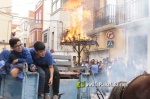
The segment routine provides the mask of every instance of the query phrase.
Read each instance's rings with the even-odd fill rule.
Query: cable
[[[5,7],[1,7],[0,9],[9,8],[10,8],[18,6],[22,6],[30,4],[34,4],[34,2],[30,3],[18,5],[10,6]]]
[[[52,22],[53,21],[62,22],[58,20],[38,20],[26,17],[14,16],[1,11],[0,12],[2,13],[9,16],[18,18],[30,20],[33,21],[31,20],[35,21],[39,21],[50,22],[51,21]]]
[[[2,13],[9,16],[18,18],[31,20],[38,21],[42,21],[46,22],[55,21],[60,22],[62,21],[56,20],[38,20],[26,17],[23,17],[11,15],[4,12],[0,11]]]
[[[32,2],[30,3],[24,4],[11,6],[3,7],[0,8],[1,9],[5,8],[9,8],[18,6],[22,6],[30,4],[34,4],[34,2]],[[42,0],[45,1],[51,1],[49,0]],[[37,3],[36,2],[36,4],[37,4]]]

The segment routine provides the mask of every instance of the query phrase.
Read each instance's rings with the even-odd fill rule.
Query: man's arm
[[[49,85],[51,85],[53,82],[53,76],[54,72],[53,63],[53,58],[50,52],[48,51],[46,51],[46,55],[48,59],[47,63],[48,61],[48,65],[50,73]]]
[[[8,59],[5,64],[6,67],[9,68],[11,67],[11,63],[12,63],[9,55]]]
[[[48,85],[52,85],[53,81],[53,77],[54,71],[53,65],[49,65],[50,77],[48,84]]]
[[[18,58],[18,62],[23,63],[21,62],[26,62],[28,64],[32,64],[33,62],[31,55],[29,51],[28,49],[27,51],[26,47],[23,51],[24,51],[23,54],[23,58]]]

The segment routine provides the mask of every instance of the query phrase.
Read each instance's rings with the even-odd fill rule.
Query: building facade
[[[29,44],[29,47],[33,47],[33,44],[37,41],[42,41],[42,36],[43,22],[43,0],[40,0],[36,5],[35,11],[33,12],[35,12],[34,19],[34,20],[30,25],[29,35],[30,35],[28,40]]]
[[[90,59],[96,58],[101,59],[108,57],[112,59],[120,57],[123,57],[125,60],[130,59],[134,60],[135,63],[143,64],[148,68],[147,71],[149,71],[149,63],[150,59],[149,54],[149,26],[150,18],[149,20],[150,10],[150,4],[149,0],[98,0],[94,2],[94,6],[96,6],[93,11],[94,20],[93,21],[93,29],[89,31],[88,31],[87,35],[92,36],[96,38],[100,46],[97,48],[90,49],[90,56],[89,54]]]
[[[0,24],[1,22],[0,27],[0,52],[4,49],[10,49],[9,44],[8,46],[8,42],[11,36],[11,26],[12,22],[11,11],[11,7],[9,6],[12,6],[12,0],[0,0],[0,2],[4,2],[0,4],[0,9],[1,7],[0,12]],[[8,7],[10,8],[5,8]]]
[[[67,0],[51,0],[49,1],[44,1],[44,13],[43,20],[44,20],[43,24],[43,28],[42,39],[48,49],[54,52],[53,54],[60,55],[70,55],[74,57],[75,59],[76,54],[73,50],[73,48],[69,46],[65,46],[60,44],[61,40],[61,36],[68,23],[69,18],[69,14],[67,13],[66,12],[63,8],[63,7]]]

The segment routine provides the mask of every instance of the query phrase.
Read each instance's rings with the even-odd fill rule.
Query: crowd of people
[[[146,69],[146,66],[144,65],[144,61],[135,61],[131,59],[128,59],[126,62],[123,58],[119,57],[120,58],[115,58],[111,61],[109,58],[105,58],[102,60],[98,61],[98,59],[93,59],[89,61],[88,61],[85,59],[83,59],[82,63],[81,61],[81,66],[85,66],[90,69],[88,70],[91,71],[95,78],[95,82],[100,83],[116,83],[122,81],[129,82],[131,81],[136,77],[141,74],[143,74]],[[114,86],[110,87],[104,86],[106,87],[99,87],[103,93],[104,96],[107,97],[107,93],[109,93],[113,87]],[[82,72],[85,72],[84,69],[79,70]],[[93,90],[92,88],[93,93],[95,93],[95,89]],[[94,81],[90,81],[93,82],[94,84]]]
[[[81,65],[81,66],[85,66],[89,68],[91,68],[92,71],[95,77],[98,76],[106,75],[105,76],[106,79],[107,77],[107,81],[113,82],[126,81],[130,81],[137,76],[141,74],[145,71],[146,67],[144,64],[144,61],[142,64],[142,61],[135,61],[132,59],[128,59],[126,62],[122,57],[116,58],[115,58],[112,60],[111,60],[107,57],[102,60],[98,61],[98,59],[93,59],[89,61],[88,61],[85,59],[82,60]],[[81,72],[84,72],[84,69],[82,69]],[[103,77],[102,79],[104,79]]]

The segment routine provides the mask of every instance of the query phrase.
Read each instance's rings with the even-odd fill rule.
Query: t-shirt
[[[17,52],[13,50],[12,52],[11,50],[11,54],[15,55],[16,58],[18,58],[18,63],[22,63],[25,62],[30,65],[31,64],[33,64],[33,61],[30,53],[27,48],[23,47],[21,52]],[[10,63],[11,64],[13,60],[12,61],[11,57],[9,57],[6,64],[6,67],[10,67]]]
[[[98,65],[92,65],[92,73],[94,74],[98,73]]]
[[[43,57],[37,57],[34,49],[30,49],[30,51],[33,61],[34,64],[38,66],[46,66],[53,65],[53,59],[51,54],[50,51],[46,50],[45,56]]]

